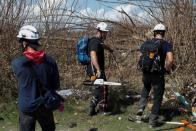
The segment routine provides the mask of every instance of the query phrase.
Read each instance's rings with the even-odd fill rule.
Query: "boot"
[[[136,115],[138,116],[142,116],[143,115],[143,111],[145,110],[142,109],[140,109],[138,110]]]
[[[95,106],[91,106],[89,107],[89,111],[88,115],[91,116],[97,115],[97,113],[95,109]]]

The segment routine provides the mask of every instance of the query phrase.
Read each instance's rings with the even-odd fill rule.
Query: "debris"
[[[142,116],[138,116],[136,115],[130,114],[128,118],[128,120],[132,122],[141,123],[143,121],[143,117]]]
[[[176,100],[176,99],[172,97],[172,98],[167,99],[163,101],[161,108],[162,109],[174,109],[172,110],[177,109],[178,109],[180,105],[179,104],[178,100]]]
[[[88,98],[86,97],[91,93],[88,91],[83,91],[78,89],[74,89],[76,90],[73,90],[73,95],[76,100],[80,100],[84,98]]]
[[[130,98],[134,100],[139,100],[141,97],[141,95],[127,95],[125,96],[128,100]]]
[[[123,118],[119,117],[118,116],[118,120],[121,120]]]
[[[196,117],[192,116],[190,118],[191,123],[196,123]]]
[[[192,124],[190,123],[186,120],[182,120],[181,122],[185,124],[183,125],[193,130],[196,130],[196,124]]]
[[[57,124],[59,123],[56,117],[54,117],[54,121],[56,125]]]
[[[130,130],[128,131],[133,131],[133,128],[131,128],[128,126],[126,127]]]
[[[177,92],[172,91],[174,90],[166,90],[165,93],[163,100],[163,105],[166,106],[171,109],[171,108],[175,109],[174,108],[179,110],[180,112],[185,114],[192,115],[195,117],[196,117],[196,109],[195,111],[196,105],[196,98],[195,93],[196,95],[196,90],[195,86],[196,84],[191,83],[189,84],[185,84],[184,87],[178,89],[181,89]]]
[[[195,89],[196,83],[191,83],[189,84],[185,84],[185,86],[181,89],[181,93],[189,103],[191,106],[196,106],[196,95],[195,97],[196,91],[196,87]]]
[[[192,124],[190,123],[186,120],[181,120],[181,122],[162,122],[165,124],[180,125],[181,126],[187,127],[193,130],[196,130],[196,124]],[[177,129],[179,129],[178,127]]]
[[[196,119],[196,107],[192,107],[192,114]]]
[[[181,122],[171,121],[159,121],[159,123],[164,124],[168,124],[175,125],[184,126],[189,128],[193,130],[196,130],[196,124],[192,124],[190,123],[186,120],[181,120]],[[142,122],[146,122],[146,119],[144,117],[135,115],[136,116],[130,115],[129,114],[128,120],[132,122],[141,123]]]
[[[183,96],[179,93],[178,92],[174,92],[174,94],[175,94],[178,101],[181,106],[188,109],[190,105],[189,104],[186,100],[184,96]]]
[[[77,126],[77,123],[75,122],[71,122],[69,123],[68,124],[69,128],[73,128]]]
[[[70,89],[66,89],[68,90],[61,90],[56,92],[63,97],[65,99],[67,99],[67,97],[73,94],[73,91]]]

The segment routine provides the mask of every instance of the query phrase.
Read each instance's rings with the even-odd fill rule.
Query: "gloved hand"
[[[94,75],[90,77],[90,79],[91,81],[95,81],[96,79],[96,75],[95,77]]]
[[[97,70],[96,74],[96,78],[100,78],[101,76],[101,71],[99,70]]]

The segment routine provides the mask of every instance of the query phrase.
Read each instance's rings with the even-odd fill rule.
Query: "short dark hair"
[[[28,43],[28,47],[29,46],[34,49],[38,49],[36,48],[40,47],[39,40],[32,40],[21,38],[19,39],[19,43],[21,43],[22,45],[23,41],[24,41]]]

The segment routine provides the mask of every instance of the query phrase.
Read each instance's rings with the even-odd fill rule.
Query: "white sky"
[[[77,11],[84,15],[88,15],[93,16],[97,18],[104,19],[114,20],[118,21],[120,19],[121,15],[122,14],[118,12],[121,11],[122,11],[122,8],[128,15],[132,16],[147,17],[144,11],[143,11],[137,6],[130,4],[122,4],[124,5],[116,4],[110,4],[106,3],[98,2],[95,0],[79,0],[78,4],[77,5]],[[39,1],[39,7],[41,5],[42,8],[45,9],[49,9],[56,6],[56,7],[60,7],[66,5],[68,8],[70,5],[69,3],[71,3],[74,1],[72,0],[68,0],[68,3],[69,4],[64,4],[66,3],[65,0],[62,3],[62,0],[48,0],[45,3],[41,2],[42,0]],[[33,15],[36,15],[40,14],[40,10],[38,6],[38,5],[34,5],[34,8]]]
[[[95,0],[79,0],[80,7],[82,7],[80,11],[82,14],[87,15],[90,13],[91,16],[95,16],[94,15],[99,18],[105,19],[106,18],[110,20],[116,20],[118,21],[122,14],[117,11],[122,11],[122,8],[128,15],[133,16],[137,16],[146,18],[147,17],[146,13],[139,8],[139,7],[132,4],[116,4],[106,3],[98,2]],[[141,1],[136,1],[138,2],[133,2],[136,3],[141,3]],[[110,0],[111,2],[114,0]],[[87,1],[88,2],[86,2],[83,1]],[[81,2],[85,2],[84,3],[83,3]],[[145,3],[144,1],[143,3]]]

